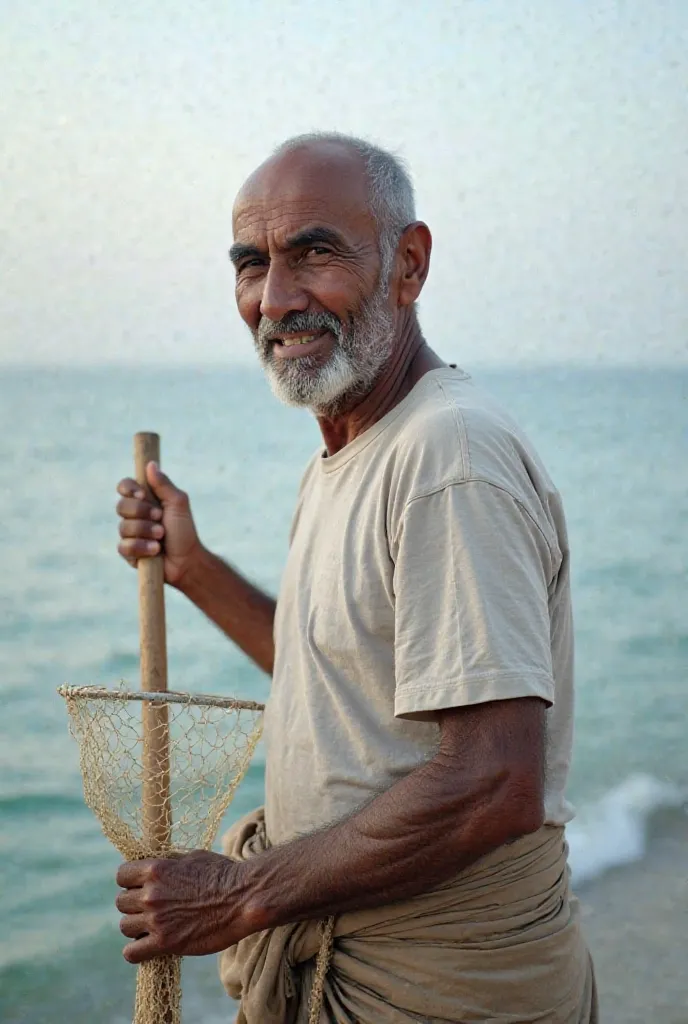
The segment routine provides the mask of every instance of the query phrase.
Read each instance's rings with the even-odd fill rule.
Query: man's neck
[[[429,347],[423,337],[415,315],[407,323],[395,345],[393,353],[382,374],[371,391],[353,406],[335,417],[317,417],[328,455],[333,455],[382,418],[405,398],[420,379],[429,371],[446,365]]]

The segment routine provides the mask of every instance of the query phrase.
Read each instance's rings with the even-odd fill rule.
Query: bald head
[[[366,185],[366,168],[363,158],[354,148],[335,138],[302,137],[284,143],[279,147],[250,175],[239,194],[239,199],[244,192],[278,187],[285,173],[299,169],[306,173],[310,172],[314,175],[332,175],[343,179],[349,176],[356,178],[365,189]]]

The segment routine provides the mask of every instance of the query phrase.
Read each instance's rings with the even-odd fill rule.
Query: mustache
[[[317,331],[326,330],[330,331],[337,340],[341,339],[343,332],[341,321],[333,314],[328,312],[294,312],[287,315],[278,321],[274,321],[267,317],[261,317],[257,331],[257,339],[261,346],[265,346],[274,341],[278,335],[291,333],[313,333]]]

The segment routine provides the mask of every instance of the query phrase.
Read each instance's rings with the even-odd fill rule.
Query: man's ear
[[[432,237],[428,226],[422,222],[415,222],[406,228],[400,239],[397,250],[397,266],[400,271],[397,289],[397,304],[402,307],[411,306],[417,299],[425,283],[429,270],[432,245]]]

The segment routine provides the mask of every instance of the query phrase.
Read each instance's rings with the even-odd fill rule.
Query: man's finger
[[[131,915],[143,912],[145,908],[144,904],[141,898],[143,892],[143,888],[132,888],[121,891],[117,896],[115,900],[115,904],[118,910],[123,914]]]
[[[116,512],[121,518],[129,520],[160,520],[162,517],[162,512],[158,506],[144,500],[139,500],[132,497],[124,497],[119,500],[116,506]]]
[[[116,875],[116,884],[122,888],[128,889],[140,887],[149,879],[151,866],[156,862],[152,859],[146,859],[138,861],[132,861],[123,863],[119,868]]]
[[[166,951],[160,947],[156,938],[149,934],[142,938],[129,943],[123,948],[123,956],[129,963],[136,964],[149,960],[157,956],[165,955]]]
[[[188,501],[187,495],[177,487],[173,483],[167,475],[163,473],[155,462],[148,462],[146,469],[146,474],[148,483],[154,494],[164,506],[170,505],[174,507],[179,507],[185,505]]]
[[[119,534],[123,538],[155,539],[160,540],[164,535],[164,528],[162,524],[153,522],[149,520],[137,519],[120,519],[119,526]]]
[[[122,497],[127,498],[132,497],[141,498],[145,498],[145,492],[137,482],[137,481],[130,478],[125,478],[118,483],[117,487],[117,491]]]
[[[146,919],[144,914],[129,914],[122,917],[120,921],[120,930],[122,934],[131,939],[138,940],[143,937],[147,936],[146,925]]]
[[[160,544],[156,541],[151,541],[141,540],[134,538],[129,538],[121,541],[117,548],[119,554],[131,564],[136,564],[137,558],[151,557],[160,553]]]

